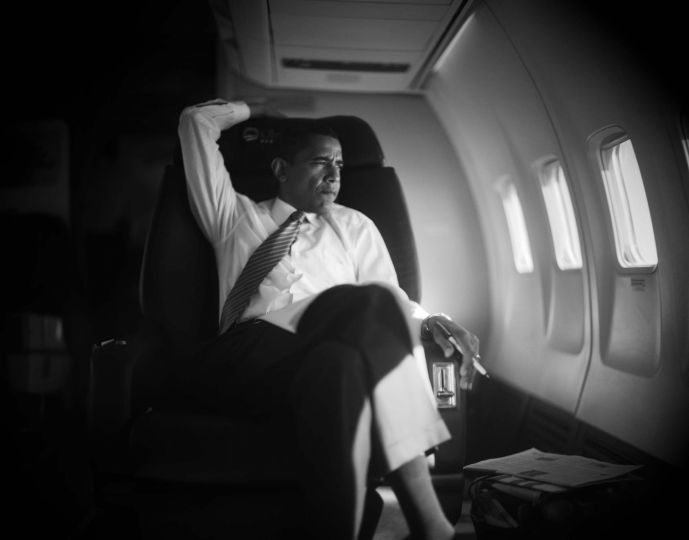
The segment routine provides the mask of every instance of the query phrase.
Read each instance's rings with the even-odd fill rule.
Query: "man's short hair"
[[[309,119],[300,119],[289,123],[285,130],[281,133],[277,143],[276,156],[282,158],[289,162],[293,161],[298,152],[308,147],[312,139],[317,136],[325,136],[340,140],[333,129],[322,121]]]

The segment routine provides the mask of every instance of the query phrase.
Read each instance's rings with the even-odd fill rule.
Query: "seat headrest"
[[[236,125],[222,133],[218,144],[230,174],[259,175],[265,174],[272,175],[270,165],[276,154],[278,141],[288,125],[295,123],[314,120],[294,117],[255,117]],[[318,118],[318,122],[331,128],[337,135],[343,149],[344,168],[351,168],[384,165],[384,154],[375,134],[367,122],[357,117],[340,115]]]

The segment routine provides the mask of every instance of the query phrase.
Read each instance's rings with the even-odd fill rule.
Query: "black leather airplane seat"
[[[180,154],[178,150],[165,173],[150,228],[141,271],[140,298],[144,324],[142,333],[96,347],[93,357],[89,407],[94,454],[101,469],[138,478],[185,485],[226,486],[260,491],[263,500],[272,500],[276,505],[297,504],[295,474],[290,466],[292,449],[281,443],[279,422],[253,418],[240,409],[235,417],[221,417],[196,408],[193,400],[185,401],[184,370],[193,370],[193,352],[199,343],[217,334],[218,308],[218,286],[214,252],[195,222],[190,210]],[[342,143],[344,164],[339,202],[363,212],[377,224],[390,252],[401,286],[413,300],[420,299],[417,253],[404,197],[395,169],[385,166],[383,151],[370,125],[353,116],[335,116],[322,119],[334,129]],[[258,201],[274,197],[278,189],[270,168],[274,144],[289,118],[253,118],[224,132],[218,143],[236,190]],[[450,455],[439,469],[445,477],[452,477],[452,489],[461,491],[462,444],[448,447]],[[372,538],[382,505],[372,488],[361,538]],[[450,429],[463,440],[463,424],[453,412]],[[454,499],[448,514],[453,518],[459,517]],[[429,345],[428,356],[438,355]]]

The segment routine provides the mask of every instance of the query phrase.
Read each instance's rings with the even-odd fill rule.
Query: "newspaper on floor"
[[[480,461],[464,467],[465,472],[506,474],[566,487],[579,487],[609,481],[620,478],[640,468],[640,465],[622,465],[605,462],[577,455],[566,455],[542,452],[535,447],[518,453],[502,457]]]

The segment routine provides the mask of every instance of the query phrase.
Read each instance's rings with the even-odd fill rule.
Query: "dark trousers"
[[[374,285],[361,286],[341,285],[326,291],[313,301],[302,316],[295,334],[259,320],[235,326],[208,345],[198,371],[206,385],[203,395],[206,405],[221,412],[242,407],[252,415],[286,414],[294,432],[297,460],[304,489],[313,517],[323,538],[355,538],[360,523],[367,479],[387,472],[387,463],[380,447],[376,400],[373,396],[380,382],[410,356],[412,351],[408,323],[395,296],[385,287]],[[410,386],[416,388],[418,381],[411,381]]]

